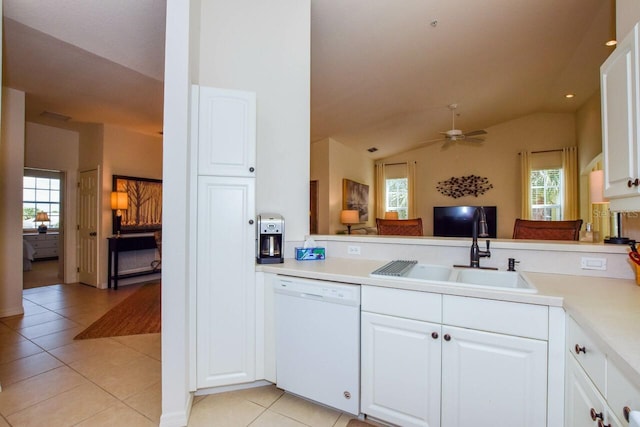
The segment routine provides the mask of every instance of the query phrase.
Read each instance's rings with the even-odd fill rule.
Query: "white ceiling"
[[[374,146],[380,150],[370,157],[379,158],[408,149],[452,127],[448,104],[459,103],[456,127],[463,130],[485,128],[533,112],[573,112],[598,89],[600,65],[612,50],[603,45],[615,32],[611,0],[312,0],[312,64],[311,141],[331,137],[368,155],[365,149]],[[64,0],[46,1],[4,0],[4,84],[27,92],[27,120],[57,125],[38,116],[45,110],[72,116],[71,125],[76,122],[105,122],[155,134],[162,129],[162,92],[165,7],[164,0]],[[563,97],[568,91],[577,94],[571,101]]]

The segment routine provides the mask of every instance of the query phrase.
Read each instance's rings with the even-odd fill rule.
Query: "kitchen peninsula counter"
[[[537,289],[538,293],[484,289],[439,282],[424,282],[416,281],[372,278],[368,275],[387,261],[339,258],[330,258],[323,261],[296,261],[287,258],[283,264],[260,265],[257,271],[314,279],[428,292],[550,306],[561,307],[597,340],[597,344],[621,370],[628,380],[640,386],[640,286],[635,284],[635,280],[545,273],[521,272]]]

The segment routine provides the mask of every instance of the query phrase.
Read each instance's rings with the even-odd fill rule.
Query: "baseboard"
[[[170,413],[163,413],[160,418],[159,427],[182,427],[187,426],[190,414],[193,401],[193,394],[189,392],[189,396],[186,403],[184,410]]]
[[[16,307],[8,308],[1,310],[0,311],[0,318],[24,314],[24,309],[21,303],[19,307]]]
[[[272,385],[274,384],[270,382],[265,380],[259,380],[252,382],[233,385],[207,388],[197,390],[193,393],[197,396],[200,396],[214,394],[222,393],[232,391],[242,390],[252,388]]]

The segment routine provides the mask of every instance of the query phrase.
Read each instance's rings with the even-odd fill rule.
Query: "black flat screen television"
[[[445,237],[472,237],[473,216],[476,206],[451,206],[441,207],[435,206],[433,212],[433,220],[434,236]],[[496,238],[497,234],[497,210],[496,206],[484,206],[489,234],[489,237]]]

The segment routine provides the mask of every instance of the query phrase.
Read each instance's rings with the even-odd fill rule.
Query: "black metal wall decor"
[[[493,187],[487,178],[474,175],[468,175],[470,176],[452,177],[445,181],[438,182],[436,189],[442,194],[453,198],[457,198],[472,195],[476,197],[483,194]]]

